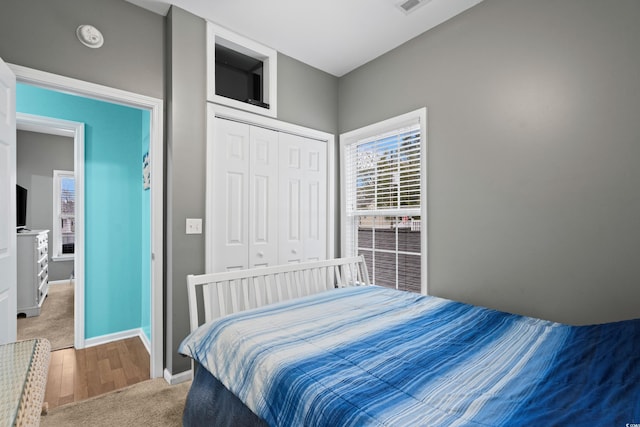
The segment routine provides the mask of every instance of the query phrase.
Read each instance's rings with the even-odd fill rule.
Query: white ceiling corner
[[[481,2],[483,0],[432,0],[406,15],[397,5],[401,0],[324,0],[320,1],[294,0],[173,0],[172,4],[244,36],[259,42],[295,59],[336,76],[343,75]],[[166,15],[170,5],[160,0],[126,0],[156,13]]]
[[[168,12],[170,8],[171,4],[167,2],[156,0],[125,0],[131,3],[151,11],[160,15],[165,16]]]

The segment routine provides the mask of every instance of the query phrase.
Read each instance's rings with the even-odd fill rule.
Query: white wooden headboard
[[[370,284],[367,268],[363,256],[326,260],[226,272],[187,276],[191,332],[202,323],[198,307],[198,288],[202,287],[202,297],[204,304],[204,322],[233,313],[274,303],[317,293],[338,287],[357,286]]]

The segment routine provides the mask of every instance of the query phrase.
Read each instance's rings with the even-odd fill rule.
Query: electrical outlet
[[[202,219],[200,218],[187,218],[186,221],[186,234],[202,234]]]

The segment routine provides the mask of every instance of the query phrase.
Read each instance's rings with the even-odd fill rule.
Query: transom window
[[[348,133],[341,136],[342,170],[341,176],[343,200],[342,204],[343,256],[364,255],[372,281],[377,285],[416,292],[426,292],[426,221],[425,168],[426,148],[423,139],[427,109],[423,109]]]

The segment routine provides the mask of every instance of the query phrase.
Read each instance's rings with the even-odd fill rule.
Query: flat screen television
[[[254,105],[264,108],[269,108],[268,104],[264,102],[263,78],[264,70],[264,62],[258,59],[244,54],[222,45],[215,43],[215,83],[216,95],[218,95]]]
[[[26,225],[27,203],[27,189],[16,184],[16,207],[17,215],[16,220],[17,230],[25,229]]]

